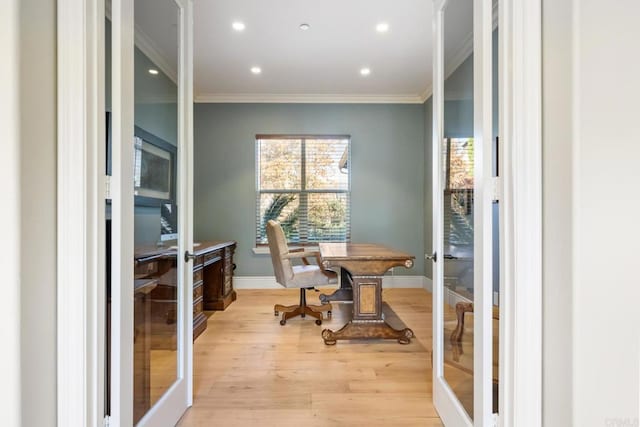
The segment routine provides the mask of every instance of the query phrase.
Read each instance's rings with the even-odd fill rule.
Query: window
[[[445,206],[444,210],[445,232],[444,238],[445,250],[450,252],[455,248],[473,248],[473,215],[474,193],[474,138],[448,138],[444,140],[445,144],[443,152],[444,156],[445,184],[444,198]]]
[[[257,191],[256,244],[267,244],[265,226],[268,220],[274,219],[280,222],[289,242],[299,244],[314,244],[318,242],[345,242],[350,240],[350,138],[346,136],[273,136],[257,135],[256,140],[256,177]]]

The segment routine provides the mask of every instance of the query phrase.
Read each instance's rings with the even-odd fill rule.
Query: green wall
[[[134,119],[135,125],[173,145],[177,144],[178,115],[177,110],[177,85],[163,72],[137,47],[134,50]],[[134,237],[135,245],[155,245],[160,239],[160,207],[135,206],[134,215]],[[112,111],[111,96],[111,79],[112,75],[111,64],[111,22],[106,18],[105,23],[105,105],[106,111]],[[149,68],[159,69],[159,73],[155,76],[148,73]],[[107,218],[110,218],[110,206],[107,206]]]
[[[252,249],[255,245],[256,188],[255,181],[255,134],[347,134],[352,136],[352,192],[351,207],[352,241],[381,243],[415,254],[416,262],[412,269],[397,268],[394,273],[400,275],[424,275],[424,131],[425,111],[423,105],[327,104],[196,104],[194,124],[194,215],[196,240],[217,239],[232,239],[238,242],[236,256],[237,276],[273,276],[269,255],[254,255]]]

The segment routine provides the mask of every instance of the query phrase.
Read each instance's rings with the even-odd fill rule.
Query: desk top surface
[[[391,248],[380,244],[362,243],[319,243],[321,258],[325,260],[412,260],[416,257],[408,253]]]
[[[175,257],[177,254],[177,245],[163,247],[141,246],[134,248],[134,260],[145,260],[162,257]],[[193,252],[196,256],[201,255],[207,252],[219,249],[228,246],[236,245],[236,241],[202,241],[204,242],[194,243],[194,250]]]

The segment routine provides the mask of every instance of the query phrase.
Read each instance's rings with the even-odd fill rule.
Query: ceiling
[[[305,102],[422,103],[431,93],[432,69],[432,0],[325,0],[321,2],[308,0],[195,0],[194,5],[194,93],[196,102]],[[177,81],[178,29],[178,11],[173,0],[136,0],[136,44],[173,82]],[[472,0],[451,0],[445,12],[445,58],[447,75],[472,52],[471,26]],[[385,33],[376,32],[376,24],[386,22],[390,29]],[[233,30],[232,25],[236,20],[245,24],[244,31]],[[367,77],[360,74],[361,68],[369,68],[371,73]],[[261,67],[261,73],[256,75],[251,72],[251,67]],[[311,26],[306,32],[299,28],[303,22]]]
[[[194,89],[197,102],[272,102],[276,101],[323,102],[421,102],[431,85],[432,2],[428,0],[327,0],[323,1],[299,0],[196,0],[194,4],[195,39],[194,44]],[[375,27],[380,21],[390,24],[388,33],[378,33]],[[234,31],[231,24],[240,20],[247,26],[243,32]],[[359,72],[364,67],[371,68],[370,76],[362,77]],[[250,68],[258,65],[262,71],[259,75],[252,74]],[[311,28],[304,32],[298,27],[304,22]]]

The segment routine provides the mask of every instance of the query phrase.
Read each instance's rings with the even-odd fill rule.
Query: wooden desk
[[[353,299],[353,319],[336,332],[326,329],[321,333],[326,345],[334,345],[338,339],[397,339],[400,344],[409,344],[414,332],[408,328],[396,330],[385,322],[382,311],[382,277],[391,267],[402,266],[411,269],[415,256],[377,244],[332,243],[319,243],[321,260],[324,268],[339,267],[343,268],[350,272],[352,277]]]

